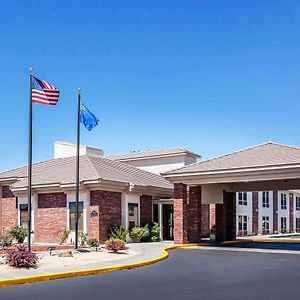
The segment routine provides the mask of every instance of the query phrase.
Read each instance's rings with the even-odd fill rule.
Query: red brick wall
[[[199,242],[201,239],[201,207],[201,187],[199,186],[191,186],[189,189],[189,194],[188,215],[188,238],[189,242]]]
[[[258,192],[253,192],[252,195],[252,233],[254,234],[258,234]]]
[[[215,227],[216,221],[216,206],[217,205],[213,204],[208,205],[210,206],[210,214],[209,218],[210,230],[214,227]]]
[[[62,193],[51,193],[47,194],[38,194],[38,206],[36,220],[37,224],[35,224],[37,229],[35,233],[35,241],[40,242],[60,242],[59,234],[62,230],[66,228],[67,224],[67,201],[66,194]]]
[[[90,212],[94,211],[98,211],[98,217],[91,217],[89,227],[89,238],[96,238],[103,242],[107,239],[109,230],[112,226],[121,224],[121,193],[116,192],[102,191],[90,191]]]
[[[273,233],[278,232],[278,191],[273,191]]]
[[[174,186],[174,243],[178,244],[187,243],[187,186],[184,184],[179,183],[175,183]]]
[[[16,198],[8,186],[3,186],[2,189],[2,196],[0,205],[1,205],[0,213],[1,223],[0,221],[1,226],[1,230],[0,234],[6,234],[11,228],[12,227],[18,224],[18,219],[17,200]]]
[[[145,226],[148,222],[152,221],[152,196],[146,195],[142,195],[140,198],[140,226]]]
[[[232,192],[228,192],[224,191],[223,196],[223,204],[216,204],[216,240],[219,241],[234,240],[236,237],[236,194]]]
[[[208,204],[203,204],[201,210],[201,237],[209,237],[210,233],[210,205]]]

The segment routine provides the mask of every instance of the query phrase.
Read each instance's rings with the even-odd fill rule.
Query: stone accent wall
[[[252,195],[252,233],[254,234],[258,234],[258,192],[253,192]]]
[[[210,205],[208,204],[202,204],[201,211],[201,237],[209,237],[210,235]]]
[[[7,186],[3,186],[2,189],[2,196],[0,205],[1,205],[0,213],[1,223],[1,230],[0,235],[5,234],[14,226],[18,224],[18,214],[17,203],[17,199],[11,191],[9,187]]]
[[[67,199],[66,194],[62,193],[50,193],[46,194],[38,194],[38,200],[36,222],[35,241],[40,242],[50,242],[48,243],[60,242],[59,234],[62,230],[66,228],[67,224]]]
[[[178,244],[182,244],[187,243],[187,187],[185,184],[179,183],[175,183],[174,186],[174,243]]]
[[[199,186],[191,186],[189,189],[189,194],[188,215],[188,241],[191,242],[197,242],[201,241],[201,223],[202,219],[201,210],[201,187]]]
[[[273,233],[279,232],[278,231],[278,191],[273,191]]]
[[[289,232],[293,233],[295,229],[294,226],[294,200],[293,193],[289,193]]]
[[[103,191],[97,190],[99,191],[90,191],[90,213],[95,210],[99,215],[90,218],[89,231],[89,238],[95,238],[100,240],[100,242],[104,242],[108,236],[109,230],[112,226],[121,224],[121,193],[117,192]]]
[[[140,226],[145,226],[147,223],[152,221],[152,196],[150,195],[142,195],[140,198]]]

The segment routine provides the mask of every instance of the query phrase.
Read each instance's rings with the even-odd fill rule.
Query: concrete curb
[[[229,241],[222,242],[222,244],[231,244],[235,243],[252,242],[274,242],[272,243],[281,242],[287,242],[300,243],[300,239],[286,238],[279,238],[275,237],[277,238],[262,238],[248,239],[244,239]]]
[[[52,273],[40,275],[28,276],[14,278],[4,279],[0,280],[0,287],[20,284],[31,283],[41,281],[51,280],[89,275],[103,273],[112,272],[120,270],[125,270],[144,266],[152,264],[167,259],[169,255],[168,252],[169,250],[199,246],[206,246],[209,244],[188,244],[178,245],[167,247],[162,249],[163,255],[147,260],[130,264],[123,264],[115,266],[106,267],[89,269],[82,270],[78,270],[63,272]]]

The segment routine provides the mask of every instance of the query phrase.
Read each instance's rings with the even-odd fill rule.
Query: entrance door
[[[169,204],[163,204],[163,240],[172,240],[174,239],[173,232],[173,205]]]

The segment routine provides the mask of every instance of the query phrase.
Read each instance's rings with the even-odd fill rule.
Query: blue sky
[[[0,142],[0,170],[27,164],[27,141],[29,82],[28,69],[32,65],[36,77],[47,80],[62,91],[58,106],[34,105],[34,125],[33,160],[37,161],[53,157],[53,144],[55,140],[76,142],[76,92],[78,87],[82,88],[83,102],[100,120],[100,125],[90,132],[82,128],[82,143],[102,148],[106,154],[112,154],[166,147],[181,146],[201,154],[206,158],[271,140],[300,146],[299,124],[300,92],[300,1],[284,1],[222,1],[174,1],[11,1],[2,0],[0,14],[0,34],[1,38],[0,55],[0,97],[1,101]]]

